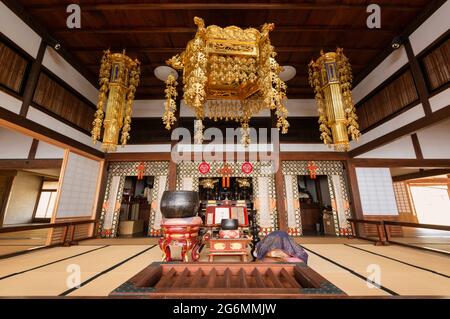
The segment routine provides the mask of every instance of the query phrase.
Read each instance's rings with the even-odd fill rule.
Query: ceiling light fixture
[[[162,81],[166,81],[169,76],[170,75],[171,75],[176,79],[178,78],[178,74],[176,70],[168,66],[162,65],[163,66],[159,66],[154,69],[154,74],[158,79]]]
[[[286,82],[294,78],[296,74],[296,68],[292,66],[288,65],[284,66],[282,66],[282,70],[280,74],[279,75],[280,79]]]

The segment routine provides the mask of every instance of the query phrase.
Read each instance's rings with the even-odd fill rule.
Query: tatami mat
[[[106,296],[114,289],[153,262],[161,260],[161,250],[156,246],[146,245],[83,246],[60,247],[41,250],[24,255],[9,258],[0,261],[0,296],[57,296],[63,294],[70,296]],[[377,247],[370,244],[351,244],[355,247],[350,247],[343,244],[301,244],[309,250],[309,266],[350,296],[386,296],[391,294],[410,295],[427,295],[450,296],[450,280],[444,276],[450,272],[449,259],[440,255],[397,246]],[[70,276],[68,265],[79,265],[81,272],[82,287],[70,290],[66,282]],[[369,285],[365,279],[370,275],[367,267],[374,264],[381,267],[381,289]],[[237,262],[240,258],[230,257],[220,257],[215,261],[228,262]],[[207,261],[207,248],[202,251],[200,261]],[[416,267],[425,268],[445,274],[439,275]],[[403,264],[408,263],[417,267]],[[363,251],[356,248],[368,250]]]
[[[85,281],[108,268],[119,263],[128,258],[150,247],[150,246],[140,246],[111,246],[98,250],[94,255],[88,254],[82,255],[76,258],[63,261],[35,270],[16,276],[0,280],[0,295],[5,296],[52,296],[59,295],[69,289],[67,282],[71,274],[68,270],[68,265],[76,265],[80,267],[81,273],[81,282]]]
[[[385,256],[391,258],[413,265],[450,276],[450,258],[441,254],[423,251],[412,248],[404,247],[396,245],[386,246],[364,245],[349,245],[363,250]]]
[[[366,277],[371,274],[371,268],[375,266],[379,266],[381,271],[381,285],[398,294],[403,295],[429,295],[450,296],[450,279],[410,266],[379,256],[371,254],[343,245],[307,244],[303,246],[314,252],[332,260],[337,263],[361,275]]]
[[[0,260],[0,277],[23,271],[29,269],[37,267],[62,259],[99,248],[100,246],[71,246],[69,247],[56,247],[48,249],[42,249],[22,255]]]
[[[104,238],[92,239],[84,240],[79,242],[79,245],[151,245],[158,244],[159,238],[154,238],[147,237],[143,238]]]
[[[161,261],[161,252],[159,248],[155,246],[155,247],[112,270],[97,278],[93,281],[67,295],[70,296],[107,296],[112,291],[132,277],[153,262],[157,261]]]
[[[7,257],[7,255],[18,253],[20,253],[35,249],[44,246],[25,245],[10,245],[6,246],[0,246],[0,256]]]
[[[354,275],[348,271],[312,253],[308,253],[308,266],[317,272],[333,284],[342,290],[347,294],[351,296],[389,296],[390,294],[376,287],[368,285],[366,281]]]

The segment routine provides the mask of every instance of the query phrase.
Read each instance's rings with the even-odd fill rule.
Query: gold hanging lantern
[[[174,69],[183,71],[184,99],[186,104],[193,109],[197,119],[196,126],[196,141],[200,142],[203,126],[201,121],[206,117],[213,120],[235,121],[241,124],[242,143],[246,145],[250,144],[249,131],[249,122],[252,116],[264,109],[274,110],[277,117],[277,127],[283,134],[287,132],[290,123],[286,120],[288,112],[282,102],[286,97],[286,85],[279,77],[281,69],[275,59],[276,54],[269,38],[269,32],[274,29],[274,24],[264,24],[260,32],[253,28],[244,29],[234,26],[223,28],[213,25],[205,27],[204,22],[201,18],[195,17],[193,22],[199,27],[193,40],[189,41],[184,51],[165,62]],[[163,122],[168,130],[173,123],[174,103],[176,90],[169,89],[174,85],[173,79],[167,80],[166,103]],[[168,91],[175,93],[167,96]]]
[[[140,64],[138,60],[133,60],[123,53],[112,53],[107,49],[102,56],[99,79],[100,86],[99,95],[99,99],[91,133],[94,144],[100,139],[102,126],[103,128],[102,151],[109,152],[115,151],[119,142],[119,134],[121,146],[125,146],[130,136],[130,127],[131,121],[132,105],[135,95],[136,89],[139,83],[140,71]]]
[[[343,53],[343,49],[339,48],[335,52],[321,53],[321,55],[315,62],[311,61],[309,65],[309,80],[310,84],[314,89],[316,102],[318,107],[321,138],[326,145],[333,145],[335,150],[342,151],[349,151],[349,136],[356,141],[360,136],[359,126],[357,120],[356,110],[353,104],[351,91],[352,77],[351,67],[347,58]]]

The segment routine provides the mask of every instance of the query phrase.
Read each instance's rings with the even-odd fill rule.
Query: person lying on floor
[[[304,249],[297,244],[285,231],[275,231],[270,233],[257,244],[255,253],[258,261],[269,262],[303,262],[307,265],[308,255]]]

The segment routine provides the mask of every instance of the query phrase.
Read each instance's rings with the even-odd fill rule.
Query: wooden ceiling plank
[[[160,53],[177,53],[181,52],[185,50],[185,48],[179,47],[178,48],[174,47],[127,47],[125,52],[137,52]],[[275,52],[318,52],[327,47],[323,46],[292,46],[286,47],[280,46],[275,48]],[[108,48],[102,47],[70,47],[69,50],[73,52],[102,52]],[[362,48],[350,47],[346,47],[344,52],[377,52],[380,50],[377,48],[364,47]],[[111,51],[116,51],[121,50],[124,48],[110,48]]]
[[[54,34],[92,34],[150,34],[173,33],[185,33],[194,34],[198,29],[194,27],[152,27],[142,26],[136,27],[109,28],[98,28],[92,29],[88,28],[72,29],[65,28],[55,29],[51,29],[50,32]],[[333,26],[332,30],[327,26],[323,25],[319,26],[279,26],[277,24],[273,32],[282,33],[313,32],[358,32],[367,32],[368,30],[365,26],[364,28],[349,26]],[[381,28],[379,29],[371,29],[370,32],[381,33],[395,33],[398,29],[388,28]]]
[[[114,11],[118,10],[123,11],[163,10],[203,10],[201,11],[210,10],[320,10],[324,11],[343,10],[352,10],[359,9],[366,10],[368,4],[344,4],[340,3],[328,4],[294,3],[248,3],[244,2],[236,3],[225,3],[221,2],[215,3],[134,3],[130,2],[124,3],[104,3],[100,4],[92,2],[81,5],[83,11]],[[33,11],[44,11],[65,10],[69,3],[63,4],[39,4],[27,6],[27,9]],[[410,4],[406,5],[398,4],[382,4],[383,10],[404,11],[416,11],[421,7]]]

